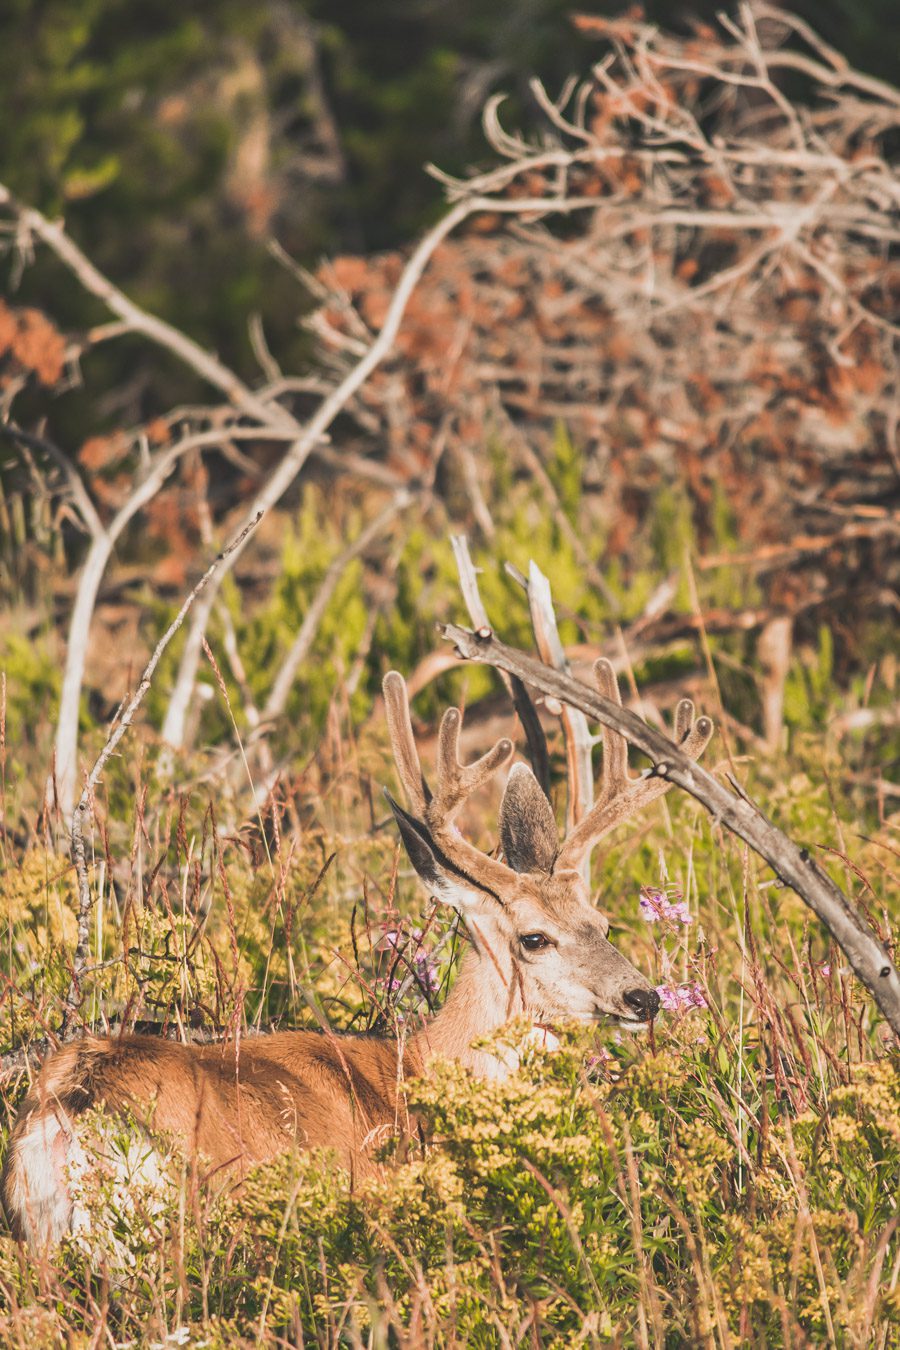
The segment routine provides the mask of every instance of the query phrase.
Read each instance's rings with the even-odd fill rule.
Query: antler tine
[[[598,806],[603,806],[629,784],[627,740],[622,734],[606,726],[601,727],[603,750],[601,787],[598,796]],[[622,701],[618,681],[611,663],[605,658],[599,658],[593,665],[593,675],[600,694],[622,707]]]
[[[691,729],[694,719],[695,708],[693,702],[688,697],[680,700],[676,708],[674,720],[675,740],[680,745]]]
[[[584,818],[564,842],[557,861],[557,869],[577,867],[598,841],[620,823],[671,789],[673,784],[660,777],[646,776],[631,781],[627,772],[627,740],[616,732],[608,735],[608,729],[604,728],[604,752],[612,748],[608,775],[604,769],[604,793],[590,814]],[[683,752],[693,759],[698,758],[710,740],[714,729],[713,721],[704,715],[694,721],[694,705],[688,698],[678,703],[675,715],[675,738]],[[593,670],[601,693],[621,703],[615,678],[608,662],[598,661]],[[610,675],[615,686],[615,694],[608,694]],[[607,786],[614,783],[613,795],[607,797]]]
[[[514,750],[512,742],[505,737],[471,765],[462,765],[459,756],[459,739],[463,716],[458,708],[452,707],[445,712],[439,728],[437,758],[437,781],[435,794],[428,803],[424,818],[435,841],[450,864],[492,895],[501,905],[515,875],[512,869],[485,853],[464,839],[453,823],[453,818],[462,803],[498,769],[511,758]]]
[[[692,759],[698,759],[711,739],[715,728],[712,719],[704,715],[697,719],[689,728],[687,732],[680,741],[680,748]]]
[[[383,692],[390,739],[398,772],[405,791],[410,809],[420,818],[424,817],[432,795],[422,772],[412,730],[407,685],[398,671],[389,671],[383,679]]]
[[[462,723],[462,714],[458,708],[451,707],[444,713],[439,730],[437,760],[437,792],[429,813],[447,820],[452,816],[461,803],[512,757],[514,747],[509,739],[503,738],[471,765],[463,765],[459,757],[459,739]]]
[[[383,679],[383,690],[390,737],[398,772],[408,799],[410,809],[429,829],[446,862],[492,894],[502,904],[502,897],[515,875],[513,871],[463,839],[451,820],[461,803],[497,769],[513,755],[513,743],[504,738],[472,765],[464,766],[459,762],[458,745],[462,714],[452,707],[444,714],[439,731],[437,764],[438,774],[437,794],[433,796],[422,773],[411,724],[407,686],[399,672],[391,671]]]

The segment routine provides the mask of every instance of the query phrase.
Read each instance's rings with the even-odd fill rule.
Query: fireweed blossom
[[[416,951],[415,956],[416,977],[423,990],[428,993],[436,993],[440,982],[437,968],[427,951],[421,948]]]
[[[381,940],[390,948],[396,949],[404,946],[410,941],[420,943],[423,936],[423,930],[417,926],[407,933],[396,927],[386,927]]]
[[[437,993],[440,985],[440,978],[438,969],[430,954],[420,943],[424,935],[422,928],[413,928],[408,935],[398,928],[388,928],[382,936],[383,950],[395,952],[403,958],[421,989],[427,994]],[[395,978],[391,978],[384,983],[388,993],[397,993],[402,989],[404,980]],[[411,944],[415,945],[415,951],[407,951]]]
[[[642,918],[649,923],[663,922],[675,925],[687,926],[693,921],[689,912],[687,904],[679,890],[672,888],[665,889],[646,887],[640,891],[639,907]]]
[[[595,1052],[588,1055],[585,1060],[585,1068],[589,1071],[605,1067],[606,1065],[614,1062],[614,1057],[610,1051],[602,1046],[598,1046]]]
[[[676,986],[664,985],[658,985],[655,990],[659,995],[662,1008],[668,1012],[686,1012],[695,1008],[707,1008],[708,1004],[705,994],[699,982],[696,981]]]
[[[692,923],[693,918],[681,891],[673,886],[657,887],[645,886],[640,891],[639,906],[641,917],[648,923],[661,924],[671,933]],[[662,1010],[672,1013],[684,1013],[692,1009],[709,1007],[702,985],[697,981],[680,984],[658,984],[656,988]],[[674,952],[669,950],[665,934],[658,946],[662,976],[670,978],[673,973]]]

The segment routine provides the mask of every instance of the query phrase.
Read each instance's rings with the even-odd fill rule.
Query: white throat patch
[[[559,1049],[561,1042],[556,1033],[548,1025],[535,1023],[528,1034],[527,1041],[541,1049],[552,1052]]]

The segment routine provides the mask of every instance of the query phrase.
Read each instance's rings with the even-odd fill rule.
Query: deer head
[[[604,730],[604,779],[597,803],[560,845],[552,807],[529,767],[517,762],[509,772],[500,810],[500,838],[505,861],[486,855],[463,838],[453,821],[464,801],[513,756],[513,743],[503,739],[472,765],[462,765],[458,754],[461,714],[455,707],[446,710],[439,729],[436,790],[432,793],[422,773],[414,742],[405,682],[397,672],[389,672],[383,683],[389,729],[397,767],[411,810],[405,810],[388,795],[410,861],[431,894],[460,911],[477,952],[502,978],[508,1001],[505,1017],[523,1012],[539,1026],[566,1020],[590,1021],[607,1014],[633,1026],[649,1022],[659,1009],[659,996],[644,977],[608,940],[609,920],[593,906],[577,865],[600,837],[670,785],[659,779],[630,779],[627,768],[627,745],[622,735]],[[708,718],[694,723],[692,706],[685,699],[676,716],[676,730],[683,748],[698,755],[713,731]],[[608,663],[599,662],[594,670],[603,693],[619,690]]]

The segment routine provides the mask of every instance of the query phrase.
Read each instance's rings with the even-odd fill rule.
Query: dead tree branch
[[[77,754],[78,721],[92,619],[102,581],[116,544],[134,517],[148,506],[185,456],[193,450],[216,445],[233,432],[216,429],[189,434],[161,449],[145,464],[121,506],[107,523],[103,522],[76,467],[67,454],[45,436],[39,436],[10,424],[0,427],[1,433],[47,455],[64,473],[74,504],[91,540],[80,572],[68,628],[66,652],[54,746],[54,772],[46,784],[45,797],[49,806],[56,800],[64,817],[68,818],[74,808],[78,773]],[[286,433],[275,428],[268,433],[281,440]]]
[[[593,801],[592,740],[586,719],[581,712],[564,704],[559,709],[566,750],[567,782],[566,833],[570,833],[582,818],[590,811]],[[548,665],[564,673],[569,674],[569,665],[558,631],[549,580],[532,560],[526,586],[533,631],[541,659]],[[587,854],[583,864],[585,879],[589,878],[590,858]]]
[[[596,206],[592,199],[573,197],[563,199],[553,196],[512,200],[487,198],[477,194],[459,200],[435,226],[423,236],[409,258],[391,297],[380,333],[340,383],[327,395],[255,498],[247,515],[265,514],[278,501],[297,476],[312,451],[334,420],[393,349],[408,304],[431,258],[441,243],[467,218],[486,211],[540,216],[558,210],[567,213]],[[163,728],[163,740],[176,749],[183,744],[187,714],[193,691],[202,643],[219,584],[241,554],[239,549],[231,555],[194,612]]]
[[[443,625],[440,630],[461,656],[515,675],[550,697],[579,709],[582,713],[622,734],[652,761],[652,773],[687,791],[705,806],[712,816],[743,839],[816,914],[844,953],[855,974],[868,989],[892,1030],[900,1037],[900,974],[888,953],[842,891],[806,848],[799,847],[770,822],[748,798],[729,791],[671,740],[631,712],[575,680],[500,642],[491,634],[485,636],[454,625]]]
[[[257,495],[248,512],[248,519],[266,513],[280,498],[294,480],[314,447],[334,420],[377,366],[389,354],[409,299],[432,254],[439,244],[472,210],[470,202],[462,202],[452,209],[421,241],[409,260],[394,294],[379,335],[337,387],[326,397]],[[163,739],[176,749],[183,744],[187,712],[193,691],[203,638],[223,571],[218,578],[218,584],[210,589],[193,617],[163,727]],[[238,550],[230,556],[226,571],[232,566],[240,554]]]
[[[135,715],[149,689],[157,666],[171,639],[180,628],[188,612],[230,552],[240,547],[259,521],[259,515],[245,525],[241,531],[210,564],[185,599],[179,611],[159,640],[143,673],[138,687],[119,717],[87,778],[72,817],[70,855],[76,873],[78,894],[77,939],[71,979],[65,1000],[62,1033],[66,1028],[71,1015],[81,1004],[81,980],[88,962],[90,938],[90,918],[94,901],[91,891],[84,836],[85,826],[97,786],[108,762],[132,723]]]
[[[548,747],[536,708],[523,682],[516,677],[500,672],[512,700],[525,734],[528,753],[534,773],[549,799],[551,791],[550,765]],[[450,534],[450,541],[457,567],[462,595],[475,630],[490,630],[491,625],[478,586],[477,572],[470,555],[466,536]]]
[[[34,235],[50,248],[87,291],[98,299],[123,322],[124,331],[140,334],[174,355],[213,387],[219,390],[233,405],[255,421],[265,424],[280,421],[283,426],[294,421],[290,414],[278,405],[267,405],[231,370],[187,335],[166,322],[140,308],[104,275],[100,272],[60,224],[49,220],[36,209],[20,204],[5,185],[0,184],[0,205],[10,211],[25,232]]]

